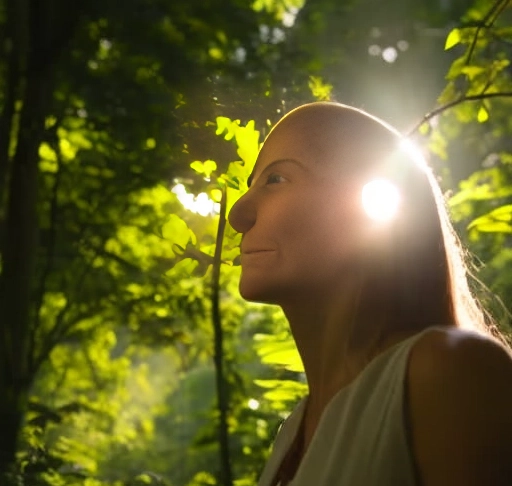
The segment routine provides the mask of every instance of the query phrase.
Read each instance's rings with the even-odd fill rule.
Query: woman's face
[[[241,256],[242,273],[240,284],[240,293],[245,299],[278,304],[314,294],[322,295],[340,286],[340,281],[354,277],[358,254],[369,222],[363,215],[360,196],[361,186],[359,178],[347,171],[342,143],[320,129],[316,130],[315,122],[306,115],[291,115],[275,128],[266,141],[260,153],[254,170],[250,189],[234,206],[229,216],[230,223],[236,231],[242,233]]]

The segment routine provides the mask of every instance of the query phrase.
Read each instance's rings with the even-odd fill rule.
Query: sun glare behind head
[[[420,148],[411,140],[407,138],[403,138],[400,143],[400,149],[407,153],[415,162],[421,169],[425,170],[429,167],[422,152]]]
[[[395,185],[386,179],[377,179],[369,182],[363,187],[362,194],[362,202],[363,208],[367,215],[373,220],[380,222],[385,222],[394,218],[398,211],[400,203],[400,195],[399,191]]]

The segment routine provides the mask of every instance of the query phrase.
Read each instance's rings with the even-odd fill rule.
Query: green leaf
[[[478,66],[470,65],[472,66],[465,66],[461,68],[461,72],[465,74],[466,74],[470,81],[471,80],[472,80],[477,76],[485,72],[485,68]]]
[[[204,164],[200,161],[195,161],[191,163],[190,166],[195,172],[199,174],[203,174],[205,171]]]
[[[473,220],[468,226],[468,230],[472,230],[476,229],[477,231],[491,233],[512,233],[512,204],[508,204],[492,210],[488,213]]]
[[[217,168],[217,163],[212,160],[206,160],[203,164],[203,173],[206,175],[204,176],[208,178],[210,177],[212,172],[214,172]]]
[[[219,203],[221,202],[222,196],[222,192],[220,189],[214,188],[212,189],[211,190],[209,196],[214,202]]]
[[[216,135],[220,135],[224,133],[224,131],[225,131],[229,130],[231,123],[231,119],[227,117],[220,116],[216,118],[217,127],[216,131]]]
[[[430,131],[430,124],[427,122],[425,122],[420,125],[419,130],[418,130],[421,135],[428,135]]]
[[[451,31],[447,37],[444,49],[446,50],[450,49],[459,43],[460,43],[461,39],[461,34],[460,29],[456,28]]]
[[[487,121],[489,118],[489,114],[485,107],[483,106],[482,105],[479,109],[477,117],[477,119],[479,123],[483,123]]]
[[[227,132],[224,136],[224,140],[231,140],[235,135],[240,123],[240,120],[232,120],[226,117],[216,117],[217,126],[216,135],[222,135],[225,131]]]
[[[55,162],[57,161],[57,157],[55,151],[46,143],[42,143],[39,147],[39,156],[40,158],[48,161]]]
[[[187,244],[191,238],[191,231],[188,227],[184,220],[175,214],[171,214],[167,222],[163,225],[162,230],[162,235],[165,239],[170,241],[173,245],[177,245],[177,247],[186,248]]]
[[[258,379],[253,382],[258,386],[268,390],[263,395],[265,399],[274,402],[295,402],[305,396],[308,391],[308,387],[306,383],[292,380],[266,379]]]
[[[331,94],[333,87],[330,83],[325,83],[321,77],[315,76],[310,76],[308,84],[310,90],[313,96],[318,100],[330,100]]]
[[[301,372],[304,371],[303,365],[301,359],[294,342],[291,337],[285,340],[273,336],[259,335],[256,338],[256,349],[261,358],[261,361],[266,364],[273,364],[282,366],[291,371]]]
[[[446,79],[448,80],[452,80],[457,78],[461,73],[462,75],[462,69],[464,68],[466,60],[464,56],[462,56],[454,61],[450,67],[449,71],[446,75]]]
[[[255,130],[254,125],[254,120],[250,120],[245,127],[238,127],[235,134],[238,147],[237,153],[248,167],[252,167],[256,161],[259,149],[259,131]]]
[[[138,475],[135,479],[141,484],[151,484],[153,481],[150,475],[145,473]]]

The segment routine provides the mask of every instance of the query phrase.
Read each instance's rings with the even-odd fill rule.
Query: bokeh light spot
[[[401,51],[407,51],[409,47],[409,43],[405,40],[399,40],[397,44],[398,49]]]
[[[382,52],[382,57],[386,62],[391,63],[395,62],[398,56],[398,52],[396,48],[389,46],[391,47],[386,47]]]
[[[260,405],[259,401],[253,398],[252,398],[248,400],[248,407],[252,410],[256,410],[258,409]]]
[[[371,56],[379,56],[381,53],[381,49],[379,45],[375,44],[369,46],[368,51]]]

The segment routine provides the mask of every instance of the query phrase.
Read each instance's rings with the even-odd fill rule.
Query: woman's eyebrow
[[[283,163],[291,163],[296,165],[300,167],[301,169],[306,170],[306,168],[302,163],[295,159],[290,159],[287,158],[283,159],[278,159],[268,164],[262,172],[266,171],[270,168]],[[247,181],[248,188],[249,187],[250,187],[254,178],[254,175],[256,167],[255,167],[249,177]]]

